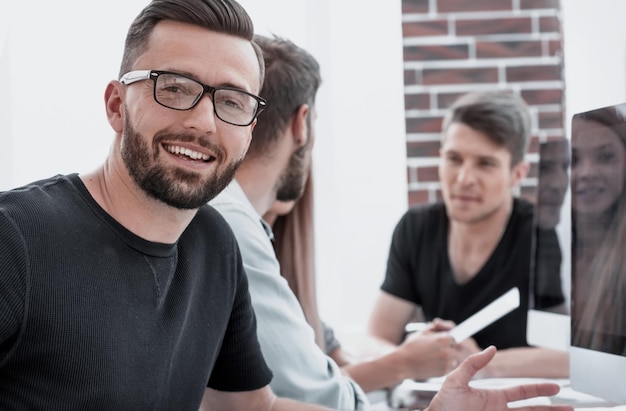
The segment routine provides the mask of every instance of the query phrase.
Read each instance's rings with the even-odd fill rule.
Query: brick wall
[[[407,153],[407,174],[409,189],[409,205],[435,201],[441,198],[437,170],[441,123],[444,113],[453,100],[465,92],[479,90],[506,90],[521,96],[529,105],[532,117],[533,136],[527,160],[532,164],[529,176],[521,185],[520,195],[534,199],[537,173],[537,153],[539,141],[564,137],[564,85],[562,69],[562,43],[559,0],[402,0],[403,20],[405,105]]]

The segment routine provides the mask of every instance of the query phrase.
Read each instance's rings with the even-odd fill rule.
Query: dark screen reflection
[[[556,227],[561,222],[564,201],[569,185],[570,152],[568,139],[563,138],[540,143],[537,201],[535,211],[535,224],[532,266],[532,275],[535,300],[531,308],[554,312],[568,314],[569,310],[566,301],[562,275],[563,259],[563,254]]]

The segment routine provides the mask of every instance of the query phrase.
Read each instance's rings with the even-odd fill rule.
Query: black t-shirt
[[[176,244],[166,244],[147,241],[133,234],[108,215],[93,199],[77,175],[56,177],[0,194],[0,409],[153,410],[197,410],[206,386],[223,391],[246,391],[266,386],[272,377],[262,357],[256,334],[256,323],[248,292],[247,281],[234,235],[219,213],[208,206],[201,208]]]
[[[458,324],[512,288],[519,287],[521,297],[521,306],[473,336],[481,348],[494,344],[499,349],[522,346],[527,346],[526,331],[533,217],[533,207],[530,202],[516,198],[506,228],[498,245],[479,272],[466,283],[461,285],[456,282],[450,263],[447,250],[448,218],[443,203],[416,206],[407,211],[396,226],[393,236],[388,259],[386,277],[380,289],[390,294],[421,306],[427,321],[437,317],[453,321]]]

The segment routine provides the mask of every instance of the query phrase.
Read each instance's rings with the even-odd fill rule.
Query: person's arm
[[[558,393],[560,388],[557,384],[549,383],[542,383],[528,384],[499,389],[477,389],[469,386],[470,380],[482,369],[486,366],[496,353],[496,348],[492,346],[480,352],[470,356],[456,369],[449,374],[440,389],[424,411],[468,410],[497,411],[510,410],[507,403],[542,396],[552,396]],[[573,406],[563,405],[539,405],[514,408],[519,411],[574,411]]]
[[[457,365],[456,345],[454,339],[445,332],[424,331],[412,334],[399,346],[395,347],[389,352],[380,356],[362,361],[342,367],[342,370],[358,383],[365,392],[391,387],[400,383],[405,379],[423,380],[428,378],[441,376],[452,370]]]
[[[568,378],[569,374],[569,355],[567,352],[538,347],[518,347],[498,351],[491,362],[477,375],[481,378],[506,377],[551,378]]]
[[[254,219],[249,212],[240,208],[237,204],[212,202],[212,204],[226,218],[237,238],[249,284],[249,291],[257,322],[257,335],[265,361],[273,373],[271,388],[278,396],[324,405],[335,409],[350,410],[359,409],[367,399],[360,387],[353,381],[345,376],[337,364],[324,353],[316,343],[313,330],[307,322],[300,305],[284,277],[280,276],[280,267],[269,239],[261,227],[258,219]]]
[[[374,337],[390,343],[396,345],[401,343],[405,335],[405,328],[407,323],[416,319],[418,308],[415,304],[394,296],[381,290],[376,300],[368,322],[368,333]]]
[[[211,411],[215,410],[226,411],[255,410],[256,411],[316,411],[331,410],[331,409],[315,405],[303,403],[283,398],[277,398],[268,385],[260,389],[250,391],[234,392],[229,392],[219,391],[208,388],[205,391],[199,411]]]

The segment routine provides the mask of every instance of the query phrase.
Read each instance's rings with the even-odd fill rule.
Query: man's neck
[[[260,167],[244,161],[236,172],[235,179],[258,214],[262,216],[268,212],[272,207],[276,200],[276,192],[275,188],[278,177],[272,168]]]
[[[149,241],[170,244],[175,243],[196,214],[198,210],[183,210],[172,207],[150,197],[137,187],[125,170],[114,170],[110,163],[105,163],[105,165],[90,173],[79,175],[82,181],[93,198],[110,216],[127,229],[142,238]]]
[[[500,208],[495,213],[480,221],[470,223],[451,220],[449,224],[448,243],[448,256],[458,283],[465,283],[480,271],[496,248],[507,226],[513,205],[512,198],[511,202]]]

